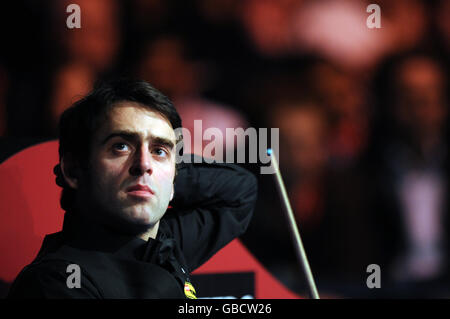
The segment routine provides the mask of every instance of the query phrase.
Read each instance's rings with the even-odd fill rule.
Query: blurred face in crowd
[[[173,99],[182,96],[193,94],[198,90],[198,71],[193,64],[185,57],[186,53],[186,49],[181,40],[175,37],[168,36],[162,37],[154,41],[147,47],[143,58],[139,66],[139,71],[140,77],[155,85]]]
[[[337,70],[329,64],[324,63],[320,63],[312,69],[312,77],[316,89],[318,90],[328,106],[340,116],[354,116],[360,113],[364,113],[363,104],[363,89],[358,81],[351,77],[350,74]]]
[[[327,157],[327,152],[326,123],[323,113],[318,110],[315,105],[293,105],[291,106],[283,106],[276,109],[273,125],[280,128],[280,151],[283,155],[280,155],[280,163],[290,166],[290,172],[296,172],[302,174],[303,177],[312,176],[318,176],[324,168]]]
[[[124,221],[132,225],[152,227],[157,224],[167,209],[168,205],[174,194],[175,160],[175,149],[176,137],[170,122],[160,114],[133,102],[119,102],[108,114],[105,122],[99,128],[92,141],[91,148],[90,166],[88,172],[80,183],[78,191],[81,201],[85,200],[94,209],[100,209],[104,216]]]
[[[103,71],[113,63],[120,44],[120,36],[119,27],[120,23],[118,2],[109,0],[98,0],[94,1],[84,0],[79,0],[74,3],[80,6],[81,12],[81,28],[77,29],[61,29],[65,32],[61,36],[71,61],[78,61],[88,65],[94,71]],[[66,0],[58,5],[63,7],[64,12],[67,6],[75,2]]]
[[[401,123],[416,133],[421,134],[428,134],[440,131],[445,119],[446,111],[444,92],[445,83],[444,76],[440,68],[433,60],[423,57],[416,57],[406,60],[399,68],[397,74],[397,87],[398,91],[397,116]]]

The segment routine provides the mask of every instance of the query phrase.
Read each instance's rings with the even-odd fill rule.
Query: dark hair
[[[148,83],[141,80],[118,79],[105,82],[99,82],[89,94],[76,102],[61,115],[59,122],[59,158],[61,163],[62,156],[70,156],[82,169],[87,169],[90,155],[89,151],[93,136],[106,119],[108,113],[118,102],[127,101],[135,102],[159,113],[169,121],[174,130],[182,126],[181,118],[169,98],[156,89]],[[63,188],[60,202],[63,209],[66,210],[70,209],[74,203],[76,191],[67,185],[62,174],[60,163],[53,168],[56,176],[56,183]],[[177,146],[182,139],[182,133],[177,135]]]

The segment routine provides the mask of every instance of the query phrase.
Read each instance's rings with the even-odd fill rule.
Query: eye
[[[116,143],[112,145],[113,150],[116,151],[122,152],[129,151],[130,148],[129,147],[126,143]]]
[[[168,153],[164,148],[160,147],[155,147],[153,151],[153,153],[160,157],[167,157]]]

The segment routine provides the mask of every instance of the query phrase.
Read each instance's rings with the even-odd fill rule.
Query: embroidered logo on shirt
[[[197,299],[196,294],[195,288],[193,286],[190,282],[186,281],[185,280],[184,290],[186,297],[190,299]]]

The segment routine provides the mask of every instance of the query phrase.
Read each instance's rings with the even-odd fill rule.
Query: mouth
[[[154,191],[149,187],[146,185],[142,185],[138,184],[130,187],[126,189],[126,193],[130,196],[139,198],[143,198],[143,199],[152,197],[154,195]]]

